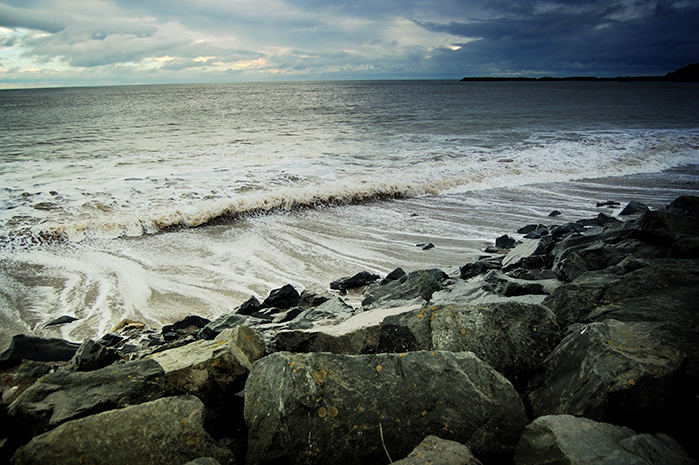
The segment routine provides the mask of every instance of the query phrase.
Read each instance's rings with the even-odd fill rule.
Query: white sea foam
[[[270,290],[290,282],[299,289],[326,286],[331,280],[363,270],[384,274],[401,265],[405,270],[457,266],[474,259],[497,237],[530,222],[547,222],[551,209],[562,210],[561,222],[599,214],[593,200],[638,200],[665,205],[676,195],[698,192],[697,172],[672,170],[666,179],[660,170],[699,163],[699,130],[695,87],[654,86],[651,94],[636,86],[562,84],[534,86],[426,83],[301,83],[285,85],[157,86],[150,88],[68,89],[58,93],[27,92],[17,97],[34,104],[5,113],[0,138],[0,294],[0,342],[10,341],[8,333],[27,332],[76,340],[99,336],[123,318],[141,319],[153,327],[193,314],[215,319],[254,295],[263,299]],[[46,322],[65,313],[81,319],[60,327],[41,329]],[[655,172],[646,180],[644,176],[585,182],[580,179]],[[432,241],[437,247],[425,252],[414,245]]]
[[[325,160],[316,164],[313,160],[269,159],[252,170],[248,166],[236,164],[225,157],[217,158],[207,154],[200,160],[189,160],[185,165],[115,167],[109,159],[92,162],[92,168],[80,167],[82,182],[74,182],[75,167],[69,167],[61,180],[60,168],[53,171],[50,164],[39,173],[15,180],[15,188],[5,190],[5,202],[16,205],[24,217],[15,222],[38,237],[59,235],[76,242],[91,237],[104,238],[129,237],[155,233],[174,227],[192,227],[275,211],[288,211],[332,205],[344,205],[388,198],[406,198],[585,178],[659,171],[684,164],[699,163],[699,131],[629,131],[623,132],[594,132],[570,134],[544,133],[515,145],[486,150],[463,146],[458,154],[452,147],[441,155],[413,161],[411,154],[388,162],[377,156],[361,165],[351,166],[337,162],[334,166]],[[18,212],[13,208],[3,212],[7,224],[12,224]],[[430,140],[424,150],[442,148],[445,142]],[[43,191],[35,195],[26,187],[33,182],[32,186]],[[180,154],[177,159],[188,158]]]

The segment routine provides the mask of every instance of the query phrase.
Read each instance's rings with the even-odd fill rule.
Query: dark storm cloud
[[[443,32],[477,40],[464,45],[461,56],[472,64],[473,68],[486,74],[507,70],[515,73],[528,70],[554,74],[569,74],[577,70],[582,74],[606,74],[624,71],[633,74],[667,72],[699,59],[699,2],[675,2],[669,1],[624,3],[560,0],[554,4],[529,1],[525,2],[495,2],[486,9],[497,17],[445,23],[418,22],[422,27],[435,32]]]

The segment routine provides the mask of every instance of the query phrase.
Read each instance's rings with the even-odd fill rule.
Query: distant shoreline
[[[531,77],[465,77],[460,80],[462,82],[472,82],[527,81],[581,81],[604,82],[699,82],[699,63],[694,63],[662,76],[634,76],[602,77],[586,76],[558,77],[541,77],[537,78]]]
[[[563,78],[547,77],[534,78],[526,77],[464,77],[459,81],[466,82],[499,81],[580,81],[603,82],[699,82],[699,79],[691,80],[680,80],[668,79],[664,76],[637,76],[635,77],[615,77],[611,78],[589,77],[561,77]]]

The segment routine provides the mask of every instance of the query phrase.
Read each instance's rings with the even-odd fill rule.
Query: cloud
[[[189,82],[217,80],[427,78],[459,78],[466,75],[662,74],[699,59],[699,1],[693,0],[409,0],[355,1],[327,0],[0,0],[0,61],[5,67],[0,74],[0,85],[34,77],[62,84],[72,79],[97,83],[126,82]]]
[[[0,27],[13,28],[23,28],[44,31],[50,33],[56,33],[62,31],[68,25],[68,18],[61,14],[54,12],[39,10],[32,10],[21,8],[16,8],[8,5],[0,4]]]
[[[538,70],[542,73],[569,75],[570,71],[579,70],[586,74],[626,71],[635,74],[639,72],[664,73],[697,60],[699,56],[699,7],[696,2],[675,2],[669,1],[624,3],[577,0],[559,1],[554,4],[535,1],[513,2],[494,2],[485,11],[491,16],[486,19],[477,19],[447,23],[415,22],[426,29],[435,32],[443,32],[470,39],[479,39],[463,46],[464,56],[478,70],[487,74],[503,70],[516,72]]]

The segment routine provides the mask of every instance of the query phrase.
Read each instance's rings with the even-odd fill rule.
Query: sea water
[[[123,318],[137,319],[156,329],[193,313],[211,319],[231,311],[252,295],[263,299],[271,289],[290,283],[298,289],[325,289],[332,280],[364,270],[385,274],[399,266],[406,270],[439,267],[451,272],[477,257],[497,237],[532,222],[559,223],[621,210],[597,207],[595,202],[641,200],[659,209],[681,194],[699,195],[699,85],[679,83],[378,81],[220,84],[14,90],[0,90],[0,350],[16,332],[77,340],[101,335]],[[49,328],[43,325],[62,314],[79,318],[71,324]],[[436,246],[428,251],[415,246],[429,241]],[[555,208],[563,214],[554,220],[546,216]]]

